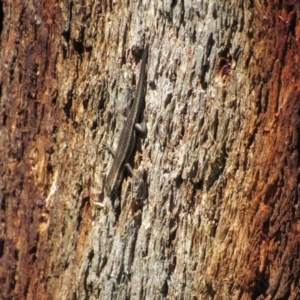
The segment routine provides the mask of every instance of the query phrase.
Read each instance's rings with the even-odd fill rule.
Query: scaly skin
[[[136,131],[135,126],[141,113],[142,108],[144,103],[144,92],[146,81],[146,66],[148,58],[148,54],[149,44],[146,44],[142,58],[142,62],[137,90],[137,93],[126,121],[125,122],[119,138],[118,146],[114,156],[114,160],[111,168],[105,182],[105,188],[106,192],[109,197],[114,195],[116,191],[119,187],[121,183],[123,178],[124,166],[128,161],[135,145],[136,135]]]

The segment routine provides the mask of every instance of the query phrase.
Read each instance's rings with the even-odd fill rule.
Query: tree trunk
[[[300,40],[300,6],[297,0],[269,1],[210,1],[40,1],[2,0],[1,5],[1,19],[0,194],[1,224],[0,247],[0,299],[300,299],[300,240],[299,177],[300,88],[299,66]],[[116,149],[120,132],[136,91],[143,50],[146,43],[150,44],[147,72],[147,87],[143,117],[147,127],[147,135],[138,136],[130,161],[134,173],[145,182],[145,193],[141,196],[136,191],[133,177],[125,170],[124,177],[116,195],[109,198],[103,187],[113,159],[102,147],[106,143]]]

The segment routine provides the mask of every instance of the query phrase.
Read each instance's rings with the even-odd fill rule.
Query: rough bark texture
[[[1,228],[0,237],[0,299],[300,299],[300,242],[299,177],[300,87],[300,8],[297,0],[213,1],[103,1],[5,0],[1,2],[1,26],[0,189]],[[141,174],[147,183],[146,200],[135,195],[131,177],[126,174],[114,210],[103,190],[104,180],[113,159],[101,148],[105,141],[115,148],[128,106],[135,92],[144,42],[150,43],[148,68],[146,106],[144,112],[148,133],[144,138],[138,140],[131,161],[135,172]]]

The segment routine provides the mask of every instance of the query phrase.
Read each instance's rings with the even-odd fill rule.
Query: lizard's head
[[[111,185],[106,179],[105,186],[105,190],[108,197],[110,197],[114,196],[116,191],[113,185]]]
[[[120,185],[122,180],[122,176],[120,176],[120,175],[115,178],[109,175],[106,179],[105,182],[105,190],[108,197],[114,197],[116,194],[117,190]]]

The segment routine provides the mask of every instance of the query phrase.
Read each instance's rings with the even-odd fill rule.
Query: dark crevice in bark
[[[3,1],[0,1],[0,36],[1,36],[3,28],[4,15],[3,8]]]

